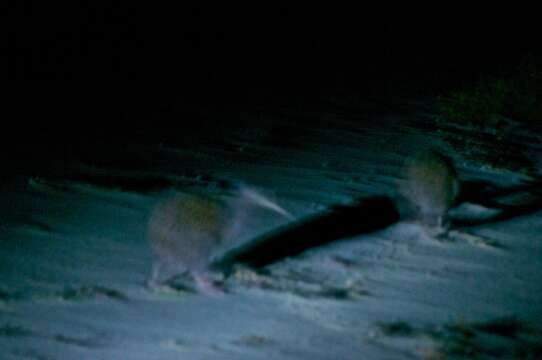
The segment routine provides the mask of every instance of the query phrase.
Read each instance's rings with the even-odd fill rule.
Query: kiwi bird
[[[439,152],[432,150],[428,150],[416,154],[408,160],[405,167],[405,179],[400,187],[400,191],[409,204],[410,209],[414,212],[414,216],[424,225],[428,227],[443,230],[446,228],[446,216],[448,211],[454,204],[457,198],[459,191],[459,180],[455,169],[451,160]]]
[[[213,257],[222,245],[229,243],[238,235],[253,206],[263,207],[290,219],[293,217],[285,210],[254,190],[247,188],[240,188],[230,198],[220,200],[200,195],[190,194],[177,194],[162,201],[151,212],[148,225],[148,238],[155,257],[151,274],[148,283],[149,287],[154,288],[163,284],[176,275],[187,272],[191,275],[198,290],[205,293],[212,292],[217,289],[209,278],[210,271],[208,267]]]

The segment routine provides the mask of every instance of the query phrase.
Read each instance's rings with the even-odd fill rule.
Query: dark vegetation
[[[446,95],[440,96],[438,105],[441,115],[441,120],[449,120],[482,128],[489,127],[495,127],[501,125],[504,117],[539,126],[542,126],[542,57],[531,53],[524,56],[517,67],[510,72],[499,76],[483,75],[474,83],[464,86],[460,89],[452,91]]]
[[[378,325],[384,335],[392,337],[427,337],[433,341],[435,347],[431,353],[437,358],[470,359],[538,359],[542,354],[542,346],[540,342],[542,334],[539,329],[515,317],[501,317],[489,321],[472,323],[458,322],[436,327],[428,326],[416,327],[402,321],[382,324]]]
[[[536,164],[532,162],[529,144],[541,142],[538,134],[542,133],[542,54],[534,52],[529,52],[517,57],[517,61],[498,70],[480,72],[476,78],[443,92],[437,97],[436,117],[436,130],[442,130],[447,141],[460,152],[495,168],[502,168],[525,173],[537,176]]]

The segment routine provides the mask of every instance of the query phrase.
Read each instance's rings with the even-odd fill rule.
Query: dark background
[[[539,24],[535,12],[496,15],[491,8],[481,14],[469,9],[452,11],[445,7],[424,13],[397,8],[376,11],[362,8],[332,8],[314,5],[296,8],[271,6],[233,7],[224,5],[202,6],[171,6],[110,2],[70,2],[63,4],[18,1],[3,6],[2,37],[5,102],[3,114],[5,142],[22,138],[60,141],[64,138],[138,132],[145,128],[165,126],[173,120],[178,128],[188,130],[195,125],[192,117],[174,115],[194,107],[225,108],[299,106],[319,102],[326,94],[347,93],[386,97],[398,93],[416,94],[421,93],[435,94],[479,77],[481,72],[506,72],[513,68],[524,53],[537,50]]]

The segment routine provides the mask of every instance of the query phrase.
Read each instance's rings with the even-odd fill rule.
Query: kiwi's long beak
[[[245,189],[247,188],[241,190],[241,195],[246,199],[264,208],[274,211],[288,219],[293,220],[294,216],[286,210],[257,192],[251,189]]]

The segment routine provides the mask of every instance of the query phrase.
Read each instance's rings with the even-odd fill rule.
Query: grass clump
[[[415,336],[417,333],[419,331],[406,322],[402,321],[394,321],[396,322],[385,323],[379,324],[380,329],[384,335],[389,336]]]
[[[92,299],[97,298],[107,298],[124,301],[129,300],[126,296],[120,292],[116,290],[107,288],[100,286],[87,286],[73,287],[69,286],[71,287],[67,287],[61,292],[58,295],[61,299],[69,301],[80,301]]]
[[[429,348],[423,349],[426,359],[501,359],[542,359],[542,334],[541,330],[512,316],[493,319],[485,322],[456,322],[435,326],[431,325],[419,326],[414,327],[402,321],[383,324],[379,324],[383,335],[391,337],[405,337],[430,339],[432,343]]]
[[[32,334],[30,330],[23,327],[19,325],[14,325],[9,323],[3,324],[5,325],[0,326],[0,337],[15,337],[28,336]]]

